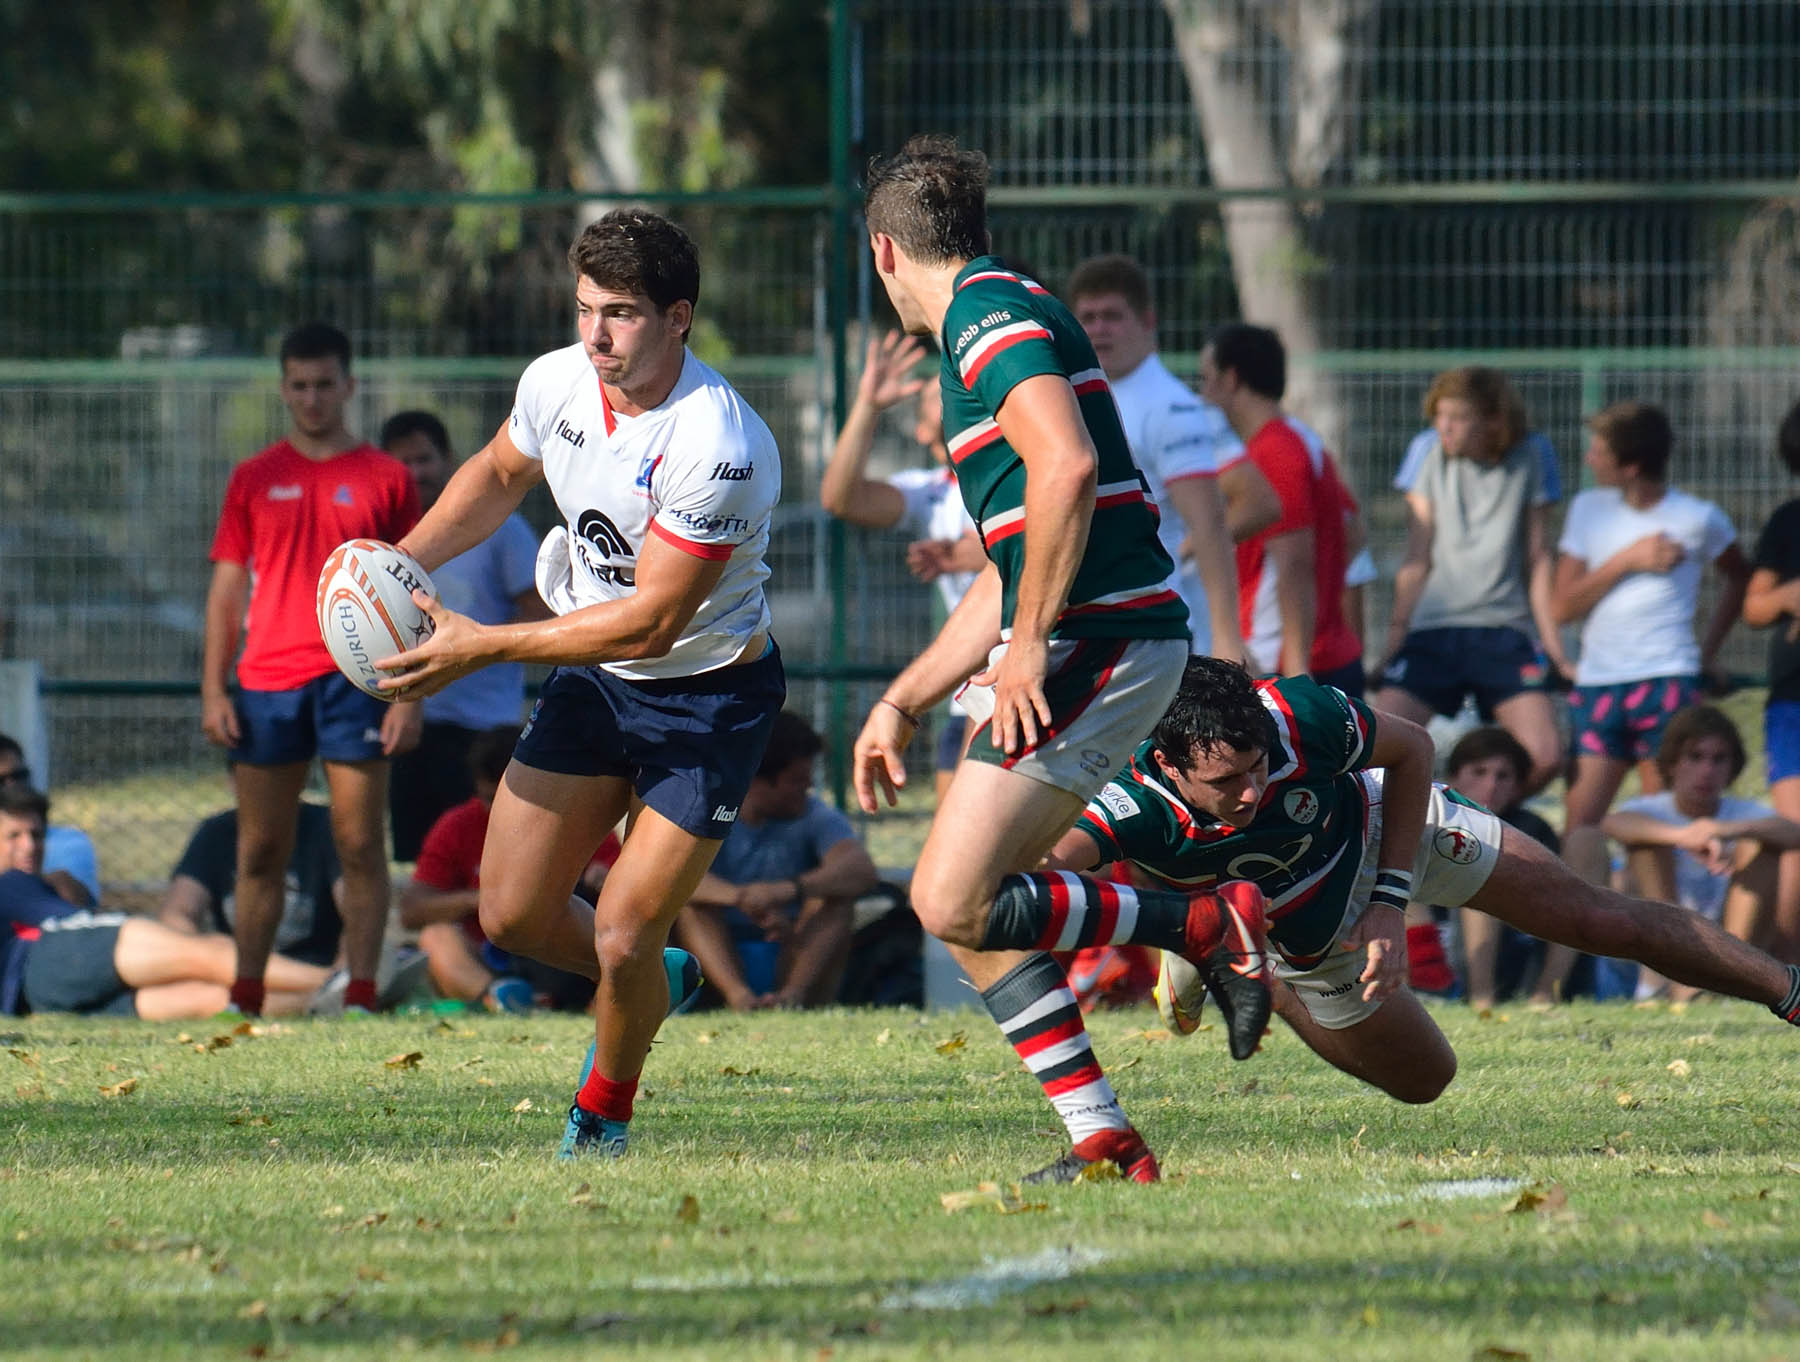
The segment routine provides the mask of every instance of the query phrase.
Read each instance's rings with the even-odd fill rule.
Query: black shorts
[[[1407,635],[1400,650],[1384,669],[1380,683],[1408,692],[1439,714],[1450,718],[1459,712],[1466,697],[1473,695],[1481,719],[1491,722],[1497,705],[1520,694],[1544,689],[1548,676],[1547,662],[1535,641],[1523,631],[1508,627],[1458,627],[1417,630]]]
[[[114,961],[119,932],[129,915],[113,912],[100,913],[83,911],[42,923],[39,938],[29,945],[22,978],[25,1008],[33,1013],[56,1012],[127,1016],[136,1016],[135,995],[118,976]]]
[[[629,681],[597,667],[559,667],[546,681],[513,755],[522,765],[559,774],[626,778],[644,804],[694,836],[722,840],[736,819],[741,800],[762,759],[776,717],[787,696],[779,650],[772,647],[758,660],[688,677],[651,681]]]

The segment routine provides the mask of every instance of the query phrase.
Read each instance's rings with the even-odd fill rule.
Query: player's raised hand
[[[911,371],[924,356],[925,350],[921,340],[891,330],[886,336],[870,340],[866,351],[865,364],[859,383],[858,396],[879,412],[898,402],[919,392],[928,380],[913,376]]]
[[[890,808],[896,804],[899,790],[907,784],[903,753],[917,730],[918,720],[902,708],[885,699],[875,703],[853,748],[853,781],[860,806],[866,814],[879,812],[877,790]]]

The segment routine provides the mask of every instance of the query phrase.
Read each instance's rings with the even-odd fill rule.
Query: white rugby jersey
[[[688,352],[675,387],[660,406],[634,417],[614,413],[580,342],[539,357],[520,380],[508,432],[522,454],[542,461],[549,487],[567,524],[549,533],[538,552],[537,588],[558,615],[632,594],[638,555],[648,533],[701,559],[727,562],[724,574],[668,655],[600,664],[622,678],[644,680],[696,675],[736,662],[753,636],[769,630],[770,616],[763,589],[771,513],[780,496],[781,468],[776,442],[766,424],[723,378]]]

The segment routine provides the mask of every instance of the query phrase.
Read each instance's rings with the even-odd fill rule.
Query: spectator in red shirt
[[[323,761],[343,882],[344,950],[349,977],[345,1010],[375,1010],[377,969],[390,897],[383,822],[389,757],[416,744],[420,723],[417,703],[387,705],[362,693],[338,672],[320,637],[314,609],[318,574],[331,549],[351,538],[397,541],[419,518],[415,484],[399,461],[350,434],[344,414],[354,390],[348,338],[331,326],[312,322],[287,334],[280,349],[280,396],[292,419],[288,436],[233,469],[212,547],[202,682],[203,728],[210,742],[229,749],[238,769],[237,912],[234,927],[239,963],[230,1003],[245,1014],[262,1011],[264,972],[283,909],[285,872],[296,838],[300,794],[314,755]],[[230,693],[234,657],[238,689]]]
[[[1345,495],[1320,435],[1280,408],[1286,380],[1285,349],[1273,329],[1231,322],[1213,331],[1200,356],[1201,394],[1223,412],[1281,502],[1281,519],[1237,546],[1241,628],[1253,667],[1266,673],[1311,676],[1359,698],[1365,687],[1360,641],[1345,619],[1343,601],[1347,565]]]
[[[527,1012],[540,1002],[574,1011],[585,1007],[593,994],[595,982],[501,950],[488,940],[477,917],[480,865],[491,807],[521,731],[516,724],[483,731],[471,743],[467,761],[475,795],[440,814],[425,835],[411,880],[401,895],[402,924],[419,932],[419,945],[427,955],[432,981],[443,997],[500,1011]],[[576,891],[591,900],[620,851],[617,836],[608,833]]]

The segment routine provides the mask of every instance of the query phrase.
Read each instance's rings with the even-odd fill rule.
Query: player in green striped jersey
[[[906,331],[939,339],[946,440],[955,477],[990,561],[931,645],[894,681],[871,712],[854,749],[860,804],[871,814],[905,782],[903,754],[924,709],[957,689],[976,729],[937,811],[912,880],[912,903],[923,925],[948,944],[1065,1123],[1074,1149],[1033,1178],[1065,1181],[1104,1160],[1134,1182],[1156,1181],[1157,1160],[1126,1118],[1095,1058],[1066,976],[1048,950],[1133,942],[1183,952],[1243,1002],[1244,1032],[1259,1035],[1270,1008],[1256,897],[1164,892],[1145,895],[1131,914],[1058,912],[1046,877],[1031,873],[1087,802],[1153,725],[1175,692],[1189,647],[1186,609],[1168,581],[1174,566],[1156,538],[1157,511],[1135,466],[1102,368],[1075,317],[1040,286],[988,253],[985,158],[944,138],[916,138],[869,172],[865,209],[875,267]]]
[[[1195,657],[1168,713],[1122,771],[1104,787],[1049,857],[1072,880],[1103,863],[1128,862],[1156,883],[1192,891],[1246,877],[1263,889],[1277,965],[1276,1008],[1309,1046],[1334,1065],[1407,1102],[1431,1102],[1455,1075],[1455,1057],[1442,1033],[1407,987],[1402,911],[1408,898],[1476,909],[1540,937],[1598,954],[1639,961],[1680,982],[1769,1005],[1778,1016],[1800,1025],[1800,968],[1782,964],[1688,909],[1628,896],[1585,881],[1531,837],[1431,779],[1432,743],[1423,729],[1300,676],[1256,682],[1237,664]],[[1204,994],[1199,974],[1166,956],[1157,1001],[1173,1031],[1192,1032]],[[1064,892],[1072,901],[1084,891],[1070,883]]]

